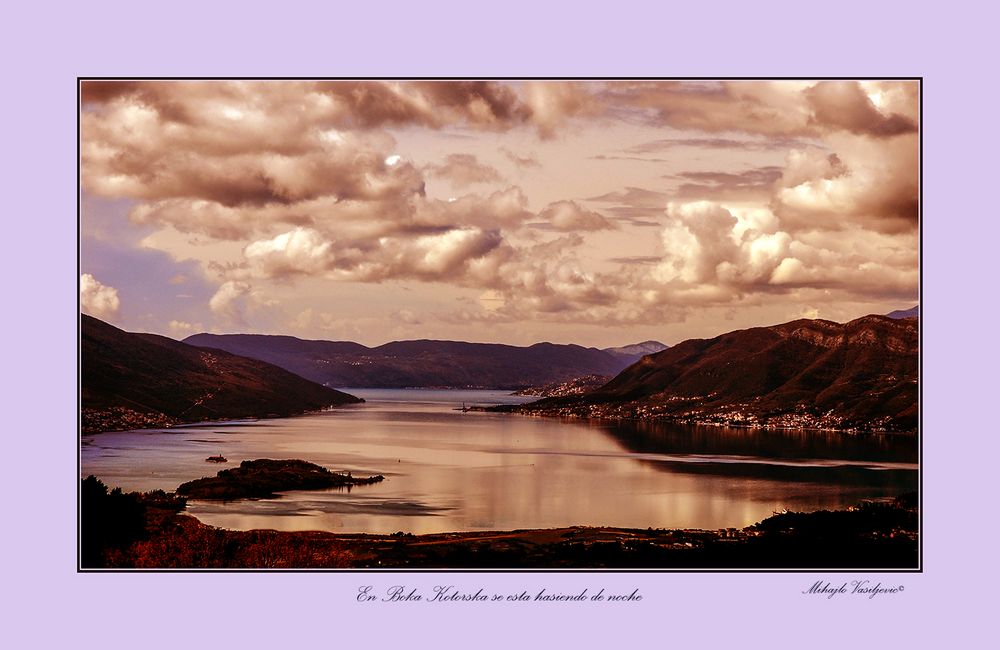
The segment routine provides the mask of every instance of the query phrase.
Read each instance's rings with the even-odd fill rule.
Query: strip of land
[[[400,532],[392,535],[340,534],[326,532],[236,531],[209,526],[182,512],[186,498],[163,492],[128,494],[109,489],[91,476],[82,483],[82,568],[203,569],[397,568],[402,569],[598,569],[916,569],[918,565],[918,519],[916,495],[912,493],[892,500],[864,502],[848,510],[777,514],[744,529],[699,530],[631,529],[604,527],[571,527],[554,529],[450,533],[415,535]]]

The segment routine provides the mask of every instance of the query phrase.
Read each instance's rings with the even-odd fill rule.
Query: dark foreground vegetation
[[[576,527],[556,529],[432,534],[416,536],[399,532],[393,535],[337,534],[324,532],[234,531],[208,526],[181,512],[186,499],[161,492],[141,494],[109,490],[99,480],[88,476],[82,486],[82,568],[488,568],[509,569],[552,568],[807,569],[915,569],[918,565],[918,517],[915,493],[886,502],[864,502],[848,510],[777,514],[745,529],[699,530],[633,529]]]
[[[89,476],[81,483],[81,532],[80,560],[82,567],[116,566],[132,561],[125,557],[135,544],[161,535],[164,529],[186,505],[186,499],[158,490],[146,493],[123,493],[119,487],[109,491],[105,484],[93,476]]]
[[[202,478],[182,484],[177,489],[177,494],[190,498],[220,500],[232,500],[244,498],[273,498],[279,491],[321,489],[373,484],[385,480],[382,475],[360,478],[353,477],[349,472],[345,474],[333,472],[323,467],[301,460],[281,460],[260,459],[242,461],[239,467],[219,471],[217,476]]]

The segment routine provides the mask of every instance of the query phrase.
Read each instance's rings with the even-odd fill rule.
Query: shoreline
[[[625,414],[608,414],[597,416],[581,413],[575,410],[524,409],[534,401],[521,404],[472,405],[457,407],[451,410],[467,412],[501,413],[520,416],[600,422],[664,423],[695,427],[699,426],[768,431],[795,431],[833,433],[841,433],[849,435],[896,435],[915,438],[919,436],[919,428],[912,430],[894,430],[850,427],[792,426],[776,424],[756,424],[741,422],[723,422],[711,420],[690,420],[683,416],[661,414],[642,417]],[[85,430],[81,423],[80,437],[109,433],[190,427],[217,424],[221,422],[252,422],[293,418],[336,410],[346,407],[354,407],[368,402],[362,398],[356,398],[360,401],[286,414],[270,414],[259,416],[235,417],[193,421],[174,420],[166,424],[156,423],[145,426],[117,429]],[[452,390],[505,391],[509,389],[467,388],[439,388],[411,387],[399,389],[388,389],[380,388],[376,390]]]
[[[651,570],[919,570],[917,493],[909,493],[884,500],[867,500],[845,510],[777,513],[747,527],[710,530],[568,526],[556,528],[411,534],[338,533],[323,531],[232,530],[210,526],[183,511],[187,500],[172,493],[120,493],[91,477],[83,481],[83,508],[81,514],[82,570],[121,569],[465,569],[481,570],[608,569]]]
[[[165,430],[208,425],[218,425],[222,423],[249,423],[262,421],[294,418],[337,410],[346,407],[354,407],[367,402],[361,398],[355,398],[359,401],[332,405],[318,409],[313,409],[285,414],[269,414],[258,416],[234,417],[225,417],[214,419],[192,421],[178,420],[164,416],[169,422],[165,424],[152,424],[148,426],[142,426],[119,429],[86,430],[81,422],[79,429],[79,437],[98,435],[105,433],[119,433],[133,431],[145,431],[157,429]]]
[[[723,422],[707,420],[689,420],[683,417],[667,415],[658,415],[646,417],[638,417],[627,415],[608,415],[596,416],[575,412],[555,412],[551,410],[526,410],[521,407],[525,405],[508,405],[498,404],[493,406],[483,407],[470,407],[465,410],[508,414],[529,417],[576,420],[598,422],[616,422],[661,423],[695,427],[700,426],[752,430],[775,431],[794,431],[836,433],[851,435],[896,435],[915,438],[919,436],[919,428],[915,430],[898,430],[779,425],[775,424],[749,424],[741,422]]]

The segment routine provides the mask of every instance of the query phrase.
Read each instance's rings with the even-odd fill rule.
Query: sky
[[[911,307],[918,301],[919,85],[917,81],[212,81],[81,81],[81,309],[124,329],[182,338],[198,332],[286,334],[310,339],[353,340],[367,345],[421,338],[527,344],[544,341],[606,347],[653,339],[669,343],[801,318],[847,319]]]

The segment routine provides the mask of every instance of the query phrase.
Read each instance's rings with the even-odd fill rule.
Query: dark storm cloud
[[[804,92],[813,111],[813,122],[827,127],[841,128],[856,134],[878,137],[886,137],[917,132],[917,125],[912,119],[898,113],[884,114],[878,110],[869,97],[856,81],[831,81],[815,85]]]

